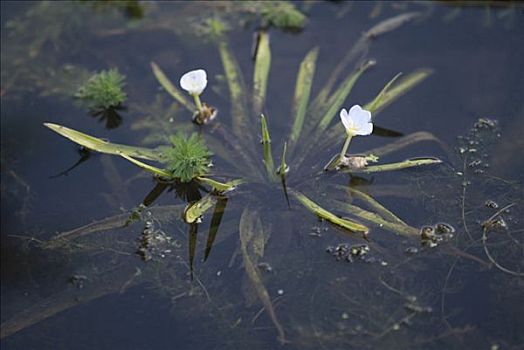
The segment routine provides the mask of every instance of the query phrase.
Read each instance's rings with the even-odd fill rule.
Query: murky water
[[[279,165],[284,141],[288,141],[293,120],[292,107],[298,68],[308,51],[320,47],[311,92],[312,102],[348,52],[355,56],[335,77],[335,88],[367,58],[378,62],[361,76],[342,106],[365,105],[400,71],[406,77],[420,69],[431,74],[377,114],[374,134],[351,141],[352,155],[410,140],[420,140],[379,159],[387,163],[418,157],[438,157],[443,163],[395,171],[353,175],[324,173],[321,168],[342,148],[343,138],[330,137],[339,125],[338,108],[325,133],[309,121],[319,116],[306,113],[309,135],[290,147],[286,180],[289,205],[280,181],[267,178],[260,139],[260,119],[248,102],[245,113],[235,113],[219,44],[227,42],[227,51],[238,63],[246,99],[251,99],[254,63],[251,52],[264,3],[215,2],[137,3],[60,3],[2,2],[1,165],[2,178],[1,235],[1,323],[3,349],[224,349],[241,348],[497,349],[519,349],[524,345],[524,271],[523,114],[524,8],[517,4],[471,6],[467,3],[449,6],[438,3],[308,2],[295,4],[308,18],[302,31],[292,32],[270,27],[271,68],[263,111],[268,121],[274,163]],[[120,157],[82,152],[77,146],[42,126],[45,121],[63,125],[113,142],[144,147],[158,146],[169,133],[196,131],[204,137],[214,155],[211,176],[223,182],[241,177],[246,182],[217,200],[198,225],[189,225],[180,220],[187,200],[207,195],[202,189],[169,185],[131,225],[120,227],[158,184],[151,176]],[[122,123],[108,128],[108,120],[92,114],[71,96],[92,72],[116,67],[126,78],[127,100],[118,112]],[[188,69],[206,68],[209,84],[201,98],[219,109],[218,119],[203,127],[191,123],[191,114],[159,86],[149,64],[155,62],[175,84]],[[338,216],[350,217],[370,227],[367,239],[321,220],[300,203],[300,193]],[[221,20],[231,28],[218,44],[202,33],[209,19]],[[359,217],[351,203],[385,220],[383,224]],[[48,243],[55,235],[76,229],[66,241]],[[380,23],[384,34],[374,37],[369,30]],[[420,238],[418,229],[438,231]],[[398,16],[415,12],[404,24]],[[246,118],[244,126],[234,119],[239,115]],[[246,132],[237,134],[234,123]]]

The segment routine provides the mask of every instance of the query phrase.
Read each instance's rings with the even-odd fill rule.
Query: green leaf
[[[393,232],[406,236],[413,238],[419,237],[419,230],[406,224],[394,223],[386,220],[377,214],[372,212],[367,211],[357,206],[353,205],[341,201],[333,200],[332,199],[331,204],[335,206],[337,209],[345,211],[349,214],[356,216],[366,221]]]
[[[154,74],[156,78],[162,87],[176,100],[192,113],[196,111],[196,108],[193,102],[180,90],[175,87],[175,86],[167,77],[157,64],[151,61],[151,66]]]
[[[286,163],[286,159],[287,143],[285,142],[284,144],[282,153],[281,158],[281,162],[279,167],[277,170],[277,174],[278,174],[284,178],[289,169],[288,165]]]
[[[91,136],[69,128],[57,124],[49,123],[44,123],[45,126],[64,137],[78,144],[87,148],[101,153],[117,155],[124,155],[144,159],[159,161],[161,158],[160,152],[158,150],[111,143],[107,141]]]
[[[217,203],[217,197],[211,194],[207,194],[207,195],[203,197],[199,200],[193,203],[189,204],[186,208],[184,212],[184,220],[188,223],[195,223],[200,218],[212,207]]]
[[[399,73],[389,81],[379,93],[372,102],[368,103],[364,108],[364,109],[369,111],[373,114],[377,108],[377,107],[381,101],[384,97],[384,96],[391,86],[402,74],[403,73]]]
[[[157,176],[159,176],[168,179],[174,179],[173,175],[171,173],[153,166],[146,164],[124,154],[120,154],[120,156],[131,162],[136,165],[145,170]]]
[[[353,188],[349,187],[345,187],[345,190],[353,197],[359,199],[363,201],[373,209],[381,216],[387,221],[403,225],[407,224],[403,221],[392,212],[386,208],[372,197],[365,193]]]
[[[268,77],[270,71],[271,61],[271,54],[269,42],[269,34],[264,31],[259,32],[257,54],[256,52],[253,82],[253,106],[254,114],[257,115],[261,113],[265,101]]]
[[[300,136],[304,122],[305,115],[307,110],[314,75],[316,68],[316,61],[318,57],[319,48],[316,47],[309,51],[300,66],[296,81],[294,99],[293,98],[292,115],[294,116],[294,120],[290,136],[290,148],[293,149]]]
[[[343,169],[339,172],[348,173],[371,173],[388,171],[392,171],[415,167],[426,165],[437,164],[442,163],[441,159],[435,158],[413,158],[415,159],[410,159],[400,162],[377,165],[367,166],[362,168],[354,169]]]
[[[261,115],[261,130],[262,136],[263,156],[263,160],[268,176],[269,180],[276,181],[274,161],[272,155],[271,142],[267,125],[266,120],[264,115]]]
[[[235,189],[240,184],[244,183],[244,180],[240,179],[233,180],[226,183],[222,183],[218,181],[205,177],[200,176],[200,177],[195,178],[199,181],[203,183],[212,187],[216,192],[223,193],[228,192]]]
[[[312,201],[304,195],[294,190],[290,190],[290,193],[305,207],[310,211],[321,218],[326,220],[336,225],[351,231],[356,232],[361,232],[366,235],[370,231],[367,227],[355,221],[345,218],[341,218],[321,207],[317,204]]]
[[[245,87],[243,82],[242,75],[239,65],[232,53],[226,40],[223,39],[218,42],[218,48],[230,92],[230,97],[232,108],[232,122],[233,132],[240,140],[244,140],[250,143],[253,139],[248,118],[249,113],[247,112],[246,101]]]

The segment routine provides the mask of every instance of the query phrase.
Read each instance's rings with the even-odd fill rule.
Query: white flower
[[[359,135],[363,135],[363,136],[371,134],[373,130],[373,124],[371,121],[371,112],[363,109],[359,105],[355,105],[351,107],[348,114],[347,109],[342,109],[340,113],[340,117],[348,135],[352,136]]]
[[[183,89],[187,91],[192,95],[200,95],[207,86],[207,76],[206,71],[202,69],[199,69],[188,72],[181,77],[180,81],[180,85]]]

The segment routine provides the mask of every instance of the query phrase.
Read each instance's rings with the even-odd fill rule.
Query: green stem
[[[340,160],[343,160],[348,149],[350,142],[352,138],[352,135],[349,134],[347,137],[342,150],[340,154]]]
[[[203,111],[203,109],[201,101],[198,94],[194,94],[191,96],[193,96],[196,106],[199,112],[202,113]]]

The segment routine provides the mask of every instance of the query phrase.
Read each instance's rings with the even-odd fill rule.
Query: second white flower
[[[340,113],[340,117],[348,135],[353,136],[359,135],[363,136],[372,134],[373,128],[373,124],[371,121],[371,112],[366,110],[362,109],[360,105],[355,105],[350,108],[349,113],[346,109],[342,109]]]

